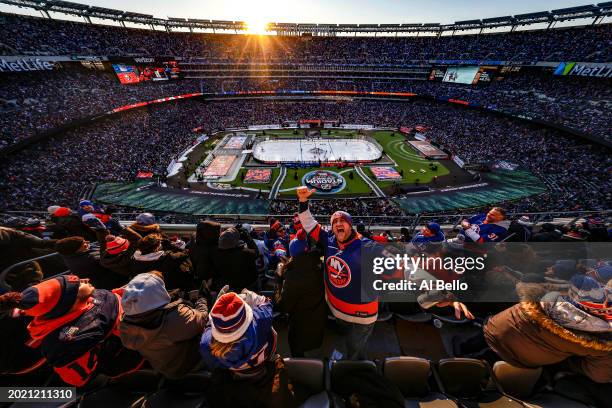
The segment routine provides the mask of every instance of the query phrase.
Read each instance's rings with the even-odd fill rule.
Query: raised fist
[[[306,202],[310,196],[314,194],[316,191],[316,189],[309,189],[308,187],[304,186],[299,186],[296,191],[299,202]]]

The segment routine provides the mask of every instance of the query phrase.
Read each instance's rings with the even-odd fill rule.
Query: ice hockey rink
[[[371,161],[377,160],[382,156],[382,152],[379,147],[375,144],[366,140],[350,139],[281,139],[277,140],[267,140],[257,143],[253,148],[253,154],[254,158],[263,162],[274,163],[297,162],[334,162],[339,161],[348,162]]]

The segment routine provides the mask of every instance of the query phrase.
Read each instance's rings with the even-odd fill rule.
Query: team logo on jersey
[[[490,233],[489,235],[488,233],[488,238],[492,241],[493,241],[499,237],[494,233]]]
[[[326,264],[327,268],[328,279],[332,285],[338,288],[342,288],[347,287],[351,280],[351,273],[350,269],[348,265],[344,260],[340,258],[335,256],[330,256],[327,260]]]

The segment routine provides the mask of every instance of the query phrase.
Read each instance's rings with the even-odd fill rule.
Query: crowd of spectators
[[[279,123],[307,118],[337,120],[343,123],[365,123],[380,126],[427,126],[427,137],[451,150],[470,163],[476,164],[504,160],[524,166],[542,179],[549,186],[549,192],[540,197],[521,201],[514,209],[524,211],[602,210],[610,201],[610,179],[606,170],[612,165],[610,155],[600,148],[558,132],[476,111],[419,100],[408,102],[374,101],[310,101],[306,102],[235,100],[208,102],[189,100],[174,104],[153,106],[145,109],[129,112],[82,127],[8,157],[0,166],[0,207],[7,209],[41,209],[52,203],[62,204],[74,201],[85,188],[93,182],[134,180],[138,171],[164,174],[169,161],[192,143],[198,135],[192,129],[201,126],[204,134],[228,127]],[[372,214],[381,212],[372,208]]]
[[[49,206],[47,219],[36,228],[0,226],[0,261],[11,268],[0,283],[0,328],[11,333],[0,353],[0,367],[14,381],[74,386],[85,403],[103,388],[112,396],[117,379],[142,370],[155,373],[157,387],[168,387],[169,392],[205,399],[211,407],[234,406],[297,407],[316,392],[292,378],[282,357],[364,361],[374,355],[388,357],[420,353],[432,338],[447,338],[451,344],[443,347],[450,356],[483,359],[491,363],[502,360],[519,369],[543,368],[543,389],[560,378],[559,372],[586,388],[571,388],[571,398],[603,406],[612,377],[609,335],[612,270],[608,252],[586,249],[581,242],[609,242],[608,223],[599,217],[581,219],[566,225],[546,224],[537,227],[526,218],[509,219],[503,207],[496,207],[462,220],[454,232],[435,222],[426,223],[416,234],[373,233],[352,218],[344,201],[334,201],[333,214],[324,221],[314,220],[308,198],[314,191],[299,187],[296,213],[288,224],[270,217],[268,226],[256,230],[250,225],[240,223],[224,228],[214,219],[199,220],[195,234],[173,235],[166,233],[151,213],[141,213],[123,227],[105,207],[84,199],[69,207]],[[410,331],[410,347],[399,346],[398,334],[373,328],[389,327],[424,316],[435,313],[433,334]],[[411,296],[386,303],[381,292],[371,291],[371,284],[382,275],[386,282],[415,281],[420,288]],[[394,266],[374,273],[367,263],[379,257],[392,262],[400,253],[445,261],[407,269]],[[343,399],[370,398],[378,391],[352,383],[346,395],[333,380],[329,389]],[[396,395],[385,393],[387,399],[404,401],[392,382],[381,382],[380,374],[373,373],[365,381],[372,387],[389,387]],[[469,290],[431,290],[421,283],[441,281],[466,284]],[[562,253],[538,250],[526,242],[565,242]],[[466,255],[487,259],[482,268],[466,269],[457,260]],[[442,318],[446,324],[462,324],[462,332],[449,337],[438,323]],[[56,263],[48,263],[49,258],[18,264],[22,260],[54,252],[60,255]],[[525,389],[536,386],[536,379],[522,382]],[[343,375],[356,375],[354,367]]]
[[[6,14],[1,14],[5,24],[0,25],[0,54],[9,55],[129,55],[201,57],[210,62],[285,62],[289,61],[306,62],[397,64],[435,59],[481,59],[507,61],[582,61],[605,62],[612,59],[608,45],[609,25],[599,26],[478,35],[388,37],[264,37],[258,41],[256,37],[226,34],[206,34],[157,31],[54,20]]]
[[[0,124],[1,128],[0,149],[24,139],[95,114],[99,114],[124,105],[193,92],[211,93],[249,91],[306,91],[329,90],[377,92],[412,92],[420,95],[448,99],[459,99],[508,113],[542,120],[605,139],[610,139],[607,120],[612,110],[610,88],[605,80],[562,77],[555,77],[550,74],[530,72],[512,75],[488,85],[466,85],[417,80],[331,78],[187,79],[174,81],[121,85],[114,74],[66,65],[62,68],[48,72],[5,74],[0,78]]]
[[[114,74],[76,67],[66,63],[64,67],[51,71],[4,73],[0,77],[0,149],[26,138],[92,115],[104,113],[121,106],[195,91],[192,82],[170,81],[162,83],[141,83],[128,86],[121,85]]]

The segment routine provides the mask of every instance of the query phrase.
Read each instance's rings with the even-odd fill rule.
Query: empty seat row
[[[347,382],[358,372],[365,375],[354,377],[358,379],[381,376],[396,387],[403,397],[405,407],[523,407],[528,406],[539,407],[586,408],[583,404],[550,392],[535,393],[535,386],[541,374],[541,369],[526,370],[514,367],[504,362],[497,362],[492,369],[484,361],[465,358],[444,359],[435,364],[421,358],[403,356],[388,358],[379,363],[367,360],[359,361],[332,360],[327,364],[319,359],[285,358],[286,375],[294,386],[299,387],[310,397],[301,405],[305,408],[325,408],[345,405],[339,395],[346,394]],[[187,376],[180,380],[165,380],[151,370],[142,370],[117,379],[101,389],[85,394],[79,401],[79,408],[100,407],[104,406],[142,408],[170,407],[191,408],[208,407],[204,392],[210,392],[210,374],[205,372]],[[355,382],[355,393],[366,392]]]

